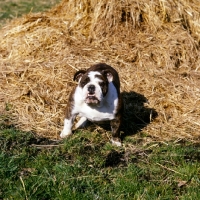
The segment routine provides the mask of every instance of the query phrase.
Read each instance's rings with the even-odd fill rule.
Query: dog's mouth
[[[94,95],[96,94],[88,94],[85,100],[86,103],[88,104],[95,105],[100,103],[99,99]]]

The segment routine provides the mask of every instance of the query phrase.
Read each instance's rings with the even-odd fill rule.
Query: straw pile
[[[27,15],[8,24],[0,30],[0,116],[1,122],[15,125],[19,129],[27,131],[33,131],[39,135],[51,138],[58,138],[63,125],[64,112],[68,96],[75,84],[72,80],[74,72],[79,69],[86,68],[98,62],[104,62],[116,68],[120,75],[121,81],[121,89],[125,99],[124,130],[131,135],[139,131],[143,131],[156,138],[165,140],[183,138],[198,140],[200,136],[200,55],[200,8],[197,1],[179,0],[156,0],[152,1],[146,0],[137,1],[133,0],[99,0],[63,0],[60,4],[48,12]]]

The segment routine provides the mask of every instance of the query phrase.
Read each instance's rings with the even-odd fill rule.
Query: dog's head
[[[111,72],[107,70],[99,71],[89,71],[79,70],[81,71],[77,71],[74,76],[74,81],[77,81],[78,83],[79,90],[82,94],[83,99],[85,102],[87,104],[91,106],[99,106],[103,99],[106,95],[108,91],[108,86],[109,82],[111,82],[113,78],[112,73],[109,73]]]

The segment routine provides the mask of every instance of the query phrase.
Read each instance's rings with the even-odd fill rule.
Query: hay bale
[[[200,81],[200,56],[199,52],[200,32],[200,9],[197,1],[176,0],[164,1],[157,0],[153,1],[141,0],[140,2],[133,0],[124,1],[106,0],[97,1],[87,0],[63,0],[60,4],[48,12],[27,15],[8,24],[0,30],[0,66],[1,70],[0,77],[0,105],[1,121],[13,124],[19,129],[27,131],[33,131],[39,135],[51,138],[58,138],[63,124],[64,111],[69,93],[75,84],[72,80],[73,74],[76,70],[87,67],[98,62],[105,62],[119,70],[125,102],[124,127],[129,127],[128,134],[132,134],[142,130],[155,137],[161,139],[186,138],[196,140],[200,138],[200,93],[199,89]]]

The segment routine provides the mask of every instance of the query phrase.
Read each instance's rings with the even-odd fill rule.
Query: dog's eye
[[[105,83],[104,82],[100,82],[99,84],[102,89],[105,85]]]
[[[81,80],[80,84],[81,86],[82,87],[83,87],[91,80],[88,78]]]
[[[87,83],[88,82],[85,81],[81,82],[81,86],[84,87]]]

